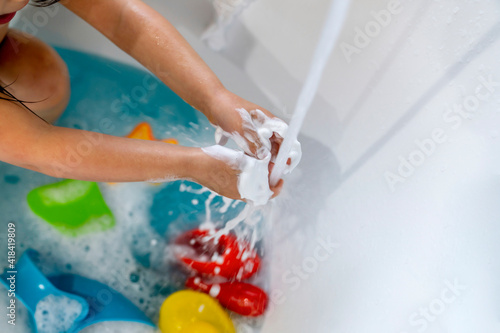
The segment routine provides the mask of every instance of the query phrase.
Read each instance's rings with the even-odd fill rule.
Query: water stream
[[[329,58],[331,52],[337,40],[346,17],[349,7],[350,0],[333,0],[312,60],[311,66],[295,107],[294,115],[292,119],[286,136],[282,144],[273,169],[270,180],[271,185],[276,185],[282,176],[291,150],[294,142],[296,141],[306,115],[316,94],[325,67]]]

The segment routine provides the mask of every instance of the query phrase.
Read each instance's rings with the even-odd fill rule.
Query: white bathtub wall
[[[500,5],[493,1],[402,1],[399,13],[348,61],[340,46],[336,48],[326,72],[316,104],[306,122],[304,132],[330,147],[334,153],[332,164],[316,153],[316,161],[303,161],[303,176],[288,182],[287,197],[308,202],[288,204],[275,220],[274,288],[276,308],[266,322],[264,332],[499,332],[499,284],[495,280],[500,268],[498,254],[500,184],[498,139],[500,87],[483,81],[500,82],[499,60]],[[270,0],[257,2],[243,15],[244,26],[257,40],[246,59],[247,72],[276,104],[291,109],[306,73],[308,64],[328,3]],[[374,19],[371,13],[389,9],[391,1],[358,1],[353,4],[340,41],[355,46],[356,27],[363,29]],[[318,163],[330,168],[330,191],[319,191],[321,182],[316,175]],[[418,166],[405,170],[399,157],[410,158]],[[470,109],[465,116],[448,112],[456,105]],[[332,242],[331,255],[317,247]],[[386,172],[392,172],[393,183],[386,181]],[[428,149],[420,153],[416,140]],[[321,196],[331,193],[327,201]]]
[[[277,217],[275,223],[275,270],[273,285],[277,291],[275,302],[279,304],[266,323],[264,332],[500,332],[499,314],[498,249],[500,208],[499,136],[500,73],[498,56],[500,52],[500,3],[493,1],[402,1],[401,12],[348,61],[339,45],[335,50],[323,81],[319,97],[303,131],[327,145],[334,151],[333,187],[327,202],[313,192],[320,183],[312,172],[289,182],[288,197],[305,199],[311,207],[305,215],[303,205],[297,208],[290,204],[288,213]],[[298,1],[269,0],[255,3],[242,17],[246,26],[260,43],[247,60],[247,72],[272,98],[291,108],[304,78],[314,40],[327,7],[326,2],[309,5]],[[372,11],[379,12],[389,7],[389,1],[358,1],[353,4],[340,41],[353,45],[357,27],[362,29],[373,20]],[[331,254],[327,256],[317,246],[332,241]],[[318,155],[315,162],[304,161],[305,170],[325,161]],[[416,166],[401,161],[400,157],[411,160]],[[290,219],[291,215],[302,216],[299,220]],[[391,171],[392,183],[385,178]]]
[[[409,333],[417,332],[500,333],[500,285],[499,281],[500,195],[500,84],[500,2],[491,0],[441,0],[433,1],[401,0],[401,9],[379,33],[372,32],[369,45],[360,45],[348,62],[339,45],[335,48],[313,108],[306,121],[303,140],[305,157],[298,171],[290,178],[275,211],[273,239],[273,295],[272,310],[264,326],[264,332]],[[212,52],[198,39],[213,14],[209,2],[198,0],[169,1],[149,0],[150,4],[171,20],[221,78],[228,87],[285,117],[289,116],[301,87],[329,1],[259,0],[252,4],[230,31],[228,49],[218,54]],[[37,34],[45,40],[133,62],[90,28],[61,9]],[[372,13],[392,8],[389,0],[354,0],[340,42],[355,45],[356,29],[374,25]]]

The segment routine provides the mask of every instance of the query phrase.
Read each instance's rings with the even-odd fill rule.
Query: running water
[[[278,183],[284,172],[287,167],[287,161],[294,146],[306,115],[318,88],[323,72],[332,50],[337,40],[346,17],[349,6],[349,0],[333,0],[315,52],[309,72],[304,85],[298,99],[293,118],[289,126],[275,163],[270,179],[270,184],[274,186]],[[226,223],[225,227],[217,232],[214,236],[219,237],[223,234],[227,234],[242,222],[254,216],[253,220],[258,220],[262,213],[262,203],[254,205],[251,201],[237,217]],[[220,146],[215,146],[204,149],[207,154],[219,159],[224,159],[225,155],[233,152]],[[232,138],[237,142],[244,142],[243,138],[238,138],[237,134],[223,133],[218,136],[225,135]],[[251,244],[255,243],[255,239],[251,239]],[[261,201],[267,203],[268,199]],[[248,115],[244,112],[243,117]],[[232,159],[225,157],[228,161]],[[221,132],[220,127],[217,131]],[[233,160],[237,158],[232,156]]]
[[[293,119],[292,119],[286,136],[282,144],[273,169],[270,180],[270,184],[275,186],[283,175],[291,149],[297,138],[305,117],[316,93],[325,67],[334,45],[335,45],[346,17],[349,6],[349,0],[333,0],[313,58],[309,72],[297,102],[294,113]]]

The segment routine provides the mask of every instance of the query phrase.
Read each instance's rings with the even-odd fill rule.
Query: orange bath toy
[[[125,136],[128,138],[145,140],[152,141],[159,141],[171,144],[179,144],[179,143],[176,139],[172,138],[162,139],[160,140],[154,137],[152,129],[150,124],[146,122],[141,122],[127,135]],[[110,182],[107,184],[111,185],[115,185],[117,183]],[[159,185],[156,183],[150,183],[154,185]]]
[[[126,137],[135,139],[139,139],[153,141],[160,141],[172,144],[178,144],[177,140],[173,138],[164,139],[160,140],[155,138],[151,127],[148,123],[144,122],[140,122]]]

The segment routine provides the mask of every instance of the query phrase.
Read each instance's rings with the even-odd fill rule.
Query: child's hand
[[[283,185],[282,179],[276,186],[269,186],[269,176],[274,164],[268,162],[268,158],[264,161],[259,161],[239,151],[232,150],[221,146],[211,146],[213,147],[204,148],[195,165],[195,169],[193,173],[195,181],[226,197],[230,198],[254,203],[258,205],[266,203],[269,199],[277,196],[282,189]]]
[[[265,109],[238,96],[226,91],[216,98],[208,114],[209,119],[212,124],[218,127],[219,143],[224,145],[229,136],[249,155],[259,159],[264,159],[270,151],[274,158],[278,152],[283,139],[278,133],[274,131],[280,129],[282,132],[288,126],[284,122]],[[266,119],[272,120],[274,127],[271,132],[263,133],[257,124],[265,123]],[[268,136],[270,139],[262,138]]]

